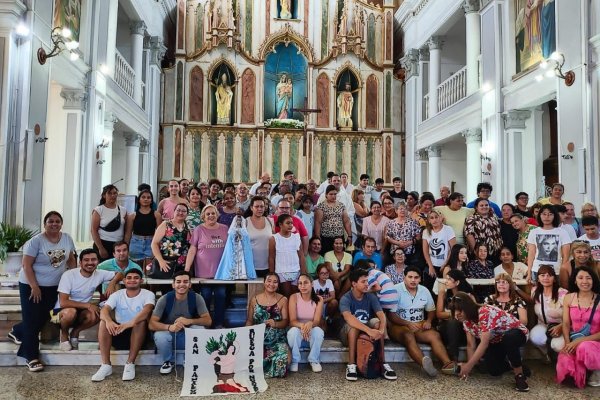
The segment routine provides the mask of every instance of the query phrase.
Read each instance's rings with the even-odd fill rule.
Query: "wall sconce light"
[[[62,51],[67,50],[70,52],[70,60],[75,62],[79,57],[79,53],[77,50],[79,46],[79,42],[72,40],[70,40],[72,33],[69,28],[55,27],[51,32],[51,38],[53,47],[50,53],[47,53],[43,47],[38,48],[37,54],[38,62],[42,65],[46,64],[47,59],[59,55]]]
[[[103,137],[101,143],[97,145],[97,149],[104,149],[109,147],[110,145],[110,139]]]
[[[547,71],[544,73],[540,73],[534,78],[539,82],[543,80],[545,76],[549,78],[555,76],[559,78],[564,80],[566,86],[572,86],[575,80],[575,74],[573,71],[569,71],[563,72],[562,68],[563,68],[565,61],[564,53],[553,52],[549,58],[540,62],[540,69]]]
[[[492,167],[491,162],[491,157],[487,154],[487,149],[482,147],[480,150],[481,155],[480,156],[482,166],[481,171],[482,179],[483,177],[484,176],[490,176],[491,174]]]

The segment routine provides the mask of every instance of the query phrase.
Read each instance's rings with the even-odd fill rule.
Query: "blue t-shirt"
[[[376,313],[383,310],[376,295],[372,293],[364,293],[362,300],[357,300],[353,295],[351,290],[344,294],[340,301],[339,309],[342,314],[345,312],[349,312],[363,324],[367,324],[370,319],[375,317]]]
[[[489,205],[494,211],[494,212],[498,218],[502,218],[502,215],[500,207],[495,203],[490,200],[487,200],[489,204]],[[467,204],[466,207],[469,208],[474,209],[474,204],[476,200],[476,199]]]
[[[383,261],[381,256],[380,253],[375,252],[370,256],[365,256],[362,250],[355,253],[353,260],[353,265],[355,265],[357,261],[362,259],[369,260],[369,259],[373,261],[376,265],[379,270],[383,270]]]

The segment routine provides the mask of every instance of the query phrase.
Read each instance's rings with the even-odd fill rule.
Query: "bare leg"
[[[74,325],[77,318],[77,310],[74,308],[66,308],[61,310],[59,315],[60,325],[60,342],[69,341],[69,329]]]
[[[348,333],[348,354],[349,364],[356,364],[356,360],[357,340],[359,335],[359,331],[358,330],[354,328],[350,328],[349,332]]]
[[[438,332],[432,329],[418,332],[415,335],[417,342],[429,344],[431,346],[433,354],[445,365],[451,362],[445,347]]]
[[[88,329],[98,324],[99,320],[99,316],[94,312],[87,310],[83,310],[80,314],[74,327],[71,332],[71,338],[78,338],[81,331]]]
[[[102,364],[110,364],[110,349],[112,345],[112,336],[107,330],[105,322],[101,320],[99,327],[98,335],[99,345],[101,356]]]
[[[130,349],[128,359],[128,363],[134,363],[141,348],[144,342],[146,335],[146,321],[144,320],[135,325],[132,329],[131,339],[130,344]]]

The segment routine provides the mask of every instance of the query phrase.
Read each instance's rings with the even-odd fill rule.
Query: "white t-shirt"
[[[100,227],[104,227],[108,225],[117,215],[120,209],[121,219],[121,223],[118,229],[112,232],[105,231],[104,229],[99,228],[98,232],[100,239],[106,241],[115,242],[123,240],[124,234],[125,221],[127,214],[127,210],[123,207],[108,208],[103,205],[101,205],[94,208],[94,211],[96,211],[100,217]]]
[[[513,262],[514,266],[513,272],[511,278],[514,280],[519,280],[524,279],[524,278],[527,274],[528,270],[527,265],[521,262]],[[494,276],[496,276],[502,273],[503,273],[507,272],[503,269],[502,264],[501,264],[494,268]]]
[[[591,248],[592,256],[595,261],[600,261],[600,237],[597,239],[590,239],[587,234],[585,234],[581,236],[577,239],[589,242],[589,244]]]
[[[428,289],[422,285],[418,285],[416,296],[413,297],[409,292],[404,282],[394,285],[394,287],[399,296],[398,303],[398,307],[396,312],[401,319],[411,322],[420,322],[426,319],[426,312],[434,311],[436,308],[435,303]]]
[[[530,232],[527,239],[527,243],[535,245],[537,250],[532,268],[532,272],[537,272],[541,264],[553,265],[556,272],[559,272],[561,261],[561,246],[572,243],[566,230],[560,227],[549,229],[551,230],[546,230],[540,227],[537,227]]]
[[[301,240],[299,234],[292,233],[289,238],[283,237],[279,232],[273,236],[275,240],[276,259],[275,260],[275,272],[278,273],[299,272],[300,270],[298,251],[301,247]]]
[[[297,217],[303,222],[308,232],[308,236],[311,237],[313,236],[314,226],[314,211],[309,212],[311,213],[306,213],[302,210],[298,210],[295,215]]]
[[[577,239],[577,234],[574,227],[572,225],[568,224],[561,224],[559,227],[565,230],[567,233],[571,242]]]
[[[37,235],[23,245],[23,254],[34,257],[33,266],[35,277],[39,286],[44,287],[57,286],[62,276],[66,269],[66,263],[71,253],[75,251],[75,246],[73,240],[68,234],[63,232],[58,243],[53,243],[49,241],[43,233]],[[29,284],[29,281],[21,268],[19,279],[19,283]]]
[[[84,277],[81,273],[81,268],[76,268],[66,271],[62,276],[58,288],[58,292],[69,295],[70,300],[78,302],[87,303],[91,300],[94,292],[99,285],[110,281],[115,277],[115,272],[111,271],[101,270],[96,269],[90,277]],[[55,308],[60,308],[60,298],[56,304]]]
[[[429,254],[433,267],[440,268],[444,265],[450,251],[450,246],[449,241],[456,237],[453,229],[449,225],[444,225],[440,231],[436,232],[432,230],[430,235],[426,228],[423,232],[423,240],[427,241],[429,248]]]
[[[145,289],[141,289],[139,295],[129,298],[126,293],[126,289],[120,289],[108,298],[105,304],[111,307],[111,309],[115,310],[115,316],[116,322],[120,324],[128,322],[133,319],[139,314],[145,305],[150,304],[154,306],[155,302],[155,295],[150,291]]]
[[[321,285],[319,280],[315,279],[313,282],[313,288],[315,293],[320,296],[324,299],[328,299],[335,290],[334,286],[330,278],[326,280],[324,285]]]

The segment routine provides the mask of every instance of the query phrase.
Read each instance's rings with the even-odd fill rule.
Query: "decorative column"
[[[424,121],[430,117],[429,106],[429,99],[425,103],[424,98],[425,94],[429,92],[429,73],[430,53],[428,47],[424,47],[418,50],[418,60],[419,70],[423,72],[418,78],[419,84],[418,88],[419,92],[418,100],[418,108],[420,111],[419,117],[419,121]]]
[[[134,99],[137,104],[141,106],[142,104],[142,86],[143,64],[143,53],[144,35],[146,28],[144,21],[135,21],[130,23],[131,41],[131,66],[135,73],[134,80]]]
[[[112,181],[112,149],[114,126],[118,120],[111,111],[105,114],[104,125],[104,131],[103,138],[101,139],[99,144],[103,143],[107,147],[98,148],[98,157],[97,161],[101,166],[101,178],[102,186],[109,185]]]
[[[441,184],[441,155],[442,147],[438,145],[434,145],[427,148],[429,162],[428,169],[428,185],[429,191],[435,194],[439,191]]]
[[[465,12],[466,28],[466,56],[467,78],[467,96],[473,93],[479,89],[479,59],[481,52],[480,46],[481,44],[481,20],[479,12],[480,8],[480,0],[465,0],[463,7]]]
[[[466,165],[467,171],[467,189],[466,198],[469,202],[476,197],[476,188],[481,179],[481,157],[482,130],[479,128],[470,128],[462,132],[462,136],[466,139],[467,155]]]
[[[427,179],[428,156],[428,152],[424,148],[415,152],[415,179],[414,190],[421,193],[426,186],[427,188],[427,182],[424,181]]]
[[[126,194],[132,195],[133,194],[137,194],[137,188],[139,184],[139,170],[140,148],[141,135],[134,133],[126,133],[124,135],[126,142],[126,173],[125,182]]]
[[[437,89],[441,80],[441,52],[443,41],[441,36],[432,36],[427,42],[429,49],[430,58],[429,69],[429,117],[435,116],[438,112],[438,98]]]
[[[408,49],[400,62],[405,72],[405,132],[405,163],[403,169],[405,172],[405,181],[406,187],[414,188],[416,183],[415,174],[414,154],[416,150],[415,146],[417,125],[422,119],[422,114],[421,107],[423,96],[419,89],[419,49]],[[318,158],[314,161],[318,162]]]
[[[150,141],[144,138],[140,138],[140,145],[139,152],[140,160],[139,164],[141,171],[141,182],[148,183],[150,178],[149,157],[149,147]]]
[[[513,110],[503,115],[504,119],[504,127],[507,138],[507,173],[504,179],[506,179],[508,185],[507,189],[510,197],[523,190],[523,168],[522,145],[522,136],[526,128],[525,121],[531,117],[531,111],[525,110]]]

